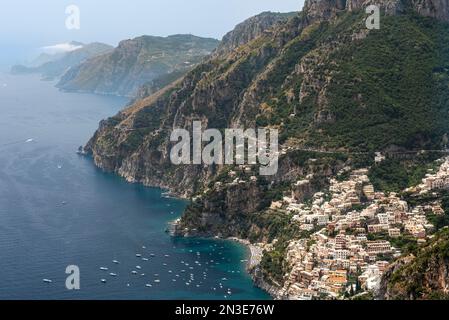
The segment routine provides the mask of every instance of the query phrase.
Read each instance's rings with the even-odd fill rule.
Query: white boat
[[[49,279],[43,279],[43,282],[46,283],[52,283],[53,281]]]
[[[147,258],[142,258],[143,261],[149,261],[149,259]]]
[[[150,287],[149,288],[153,286],[150,284],[146,284],[146,287]]]
[[[140,266],[136,266],[136,269],[141,270],[143,268]]]
[[[108,271],[108,268],[106,267],[100,267],[100,270],[104,271]]]
[[[117,274],[113,273],[108,274],[113,277],[117,277]]]
[[[153,281],[156,283],[160,283],[161,281],[157,279]]]
[[[142,254],[136,254],[136,257],[141,258],[142,256]]]
[[[103,283],[106,283],[108,281],[105,279],[101,279],[102,284]]]
[[[132,271],[131,273],[135,275],[137,274],[137,271]]]
[[[116,260],[111,261],[115,264],[119,264],[120,262]]]

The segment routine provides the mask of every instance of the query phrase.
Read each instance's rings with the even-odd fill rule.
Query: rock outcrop
[[[290,18],[298,14],[297,12],[287,13],[282,13],[264,12],[256,16],[250,18],[236,26],[234,30],[225,35],[215,53],[220,55],[228,53],[240,46],[244,45],[262,35],[266,31],[286,22]]]
[[[432,240],[417,252],[416,256],[411,255],[403,257],[394,263],[384,275],[381,283],[381,287],[377,298],[391,300],[416,300],[439,299],[449,299],[449,230],[446,228],[436,234]]]

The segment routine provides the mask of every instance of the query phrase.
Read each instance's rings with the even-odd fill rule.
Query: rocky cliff
[[[275,27],[285,22],[290,18],[298,14],[297,12],[287,13],[282,13],[264,12],[256,16],[250,18],[236,26],[235,29],[225,35],[215,53],[216,54],[226,54],[262,35],[266,31]]]
[[[122,41],[117,48],[108,54],[91,59],[69,70],[62,78],[57,86],[62,89],[70,91],[77,91],[128,96],[134,96],[141,85],[147,85],[148,93],[153,93],[175,79],[169,75],[180,75],[190,70],[217,47],[218,41],[214,39],[202,38],[191,35],[175,35],[166,37],[143,36],[135,39]]]

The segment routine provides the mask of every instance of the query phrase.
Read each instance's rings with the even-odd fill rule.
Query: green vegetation
[[[267,75],[270,80],[261,98],[266,107],[257,117],[257,126],[279,125],[281,129],[280,142],[293,138],[306,139],[307,145],[336,149],[340,148],[372,152],[394,145],[412,149],[440,149],[444,144],[444,137],[449,131],[449,122],[443,121],[449,111],[449,44],[449,27],[445,24],[413,14],[383,18],[383,28],[371,32],[361,41],[346,41],[356,32],[360,32],[362,18],[360,14],[347,13],[341,16],[336,24],[321,23],[312,25],[299,36],[291,40],[272,63],[273,67]],[[314,78],[318,80],[333,75],[324,96],[328,103],[320,113],[329,119],[316,124],[318,92],[311,90],[301,103],[294,97],[299,97],[304,80],[303,75],[292,72],[302,58],[316,58],[321,63],[313,65]],[[343,45],[331,50],[323,49],[323,44],[343,41]]]
[[[444,293],[445,287],[443,289],[437,279],[447,276],[440,274],[441,270],[446,270],[449,259],[449,229],[445,228],[438,232],[432,240],[418,251],[416,257],[409,263],[405,264],[397,269],[388,279],[388,289],[390,296],[396,299],[429,299],[440,298],[447,299],[448,295]]]
[[[433,153],[427,153],[418,156],[414,156],[410,159],[403,160],[397,159],[388,159],[377,165],[374,165],[370,170],[369,177],[376,190],[387,192],[399,192],[409,187],[418,185],[425,176],[429,169],[435,168],[434,161],[441,157],[441,154]]]

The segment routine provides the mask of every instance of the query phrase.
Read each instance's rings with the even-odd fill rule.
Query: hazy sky
[[[0,44],[29,45],[46,45],[73,40],[85,42],[100,41],[115,45],[121,40],[145,34],[152,35],[167,35],[179,33],[191,33],[196,35],[219,38],[229,31],[238,23],[249,17],[264,11],[275,11],[279,12],[298,11],[302,8],[303,0],[69,0],[0,0]],[[77,5],[80,9],[81,30],[67,30],[65,26],[66,15],[65,10],[68,5]]]
[[[0,0],[0,71],[8,69],[10,65],[28,61],[37,54],[36,50],[41,47],[74,40],[86,43],[96,41],[117,45],[119,41],[142,35],[157,35],[164,36],[172,34],[187,33],[220,39],[224,34],[233,29],[235,25],[252,16],[265,11],[285,12],[302,10],[304,0]],[[80,30],[67,30],[66,25],[66,8],[71,5],[76,5],[80,10]]]

